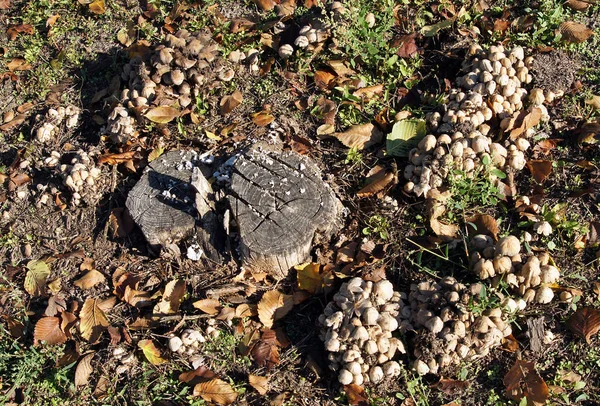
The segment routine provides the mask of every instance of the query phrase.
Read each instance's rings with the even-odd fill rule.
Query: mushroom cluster
[[[358,276],[343,284],[330,303],[325,307],[324,312],[319,318],[321,328],[320,337],[325,343],[325,347],[328,352],[329,365],[332,370],[337,372],[339,382],[344,385],[353,383],[360,385],[368,382],[377,383],[386,378],[398,376],[400,372],[400,365],[393,359],[397,352],[405,353],[404,344],[391,334],[399,328],[398,318],[401,307],[401,294],[393,290],[393,285],[387,279],[378,282],[366,281]]]
[[[278,50],[279,56],[283,59],[287,59],[293,54],[295,49],[294,46],[298,49],[303,49],[309,52],[313,51],[329,38],[330,34],[330,31],[325,23],[318,19],[316,19],[308,25],[303,26],[292,44],[282,44]]]
[[[171,334],[168,341],[168,347],[170,351],[180,354],[184,354],[193,355],[198,351],[200,344],[204,343],[206,339],[199,330],[191,329],[186,329],[178,336],[174,334]]]
[[[130,137],[135,136],[136,119],[131,115],[132,111],[143,112],[150,107],[164,106],[177,107],[184,109],[191,105],[197,96],[202,95],[202,89],[217,79],[224,82],[232,80],[235,75],[234,70],[227,66],[227,62],[218,57],[218,46],[209,33],[192,33],[182,28],[174,34],[167,34],[163,43],[152,47],[147,54],[134,56],[123,68],[121,78],[126,84],[121,93],[120,102],[111,113],[104,132],[116,143],[126,142]]]
[[[404,176],[407,181],[404,187],[405,192],[426,197],[430,189],[438,189],[451,171],[461,171],[467,176],[472,176],[486,164],[507,171],[521,171],[526,164],[525,155],[531,144],[527,139],[536,131],[530,127],[518,138],[495,142],[495,131],[506,130],[515,123],[515,115],[524,110],[527,104],[530,112],[535,108],[540,109],[542,122],[550,119],[544,103],[552,103],[560,94],[539,89],[526,89],[533,79],[529,70],[533,63],[533,58],[526,55],[522,46],[507,50],[502,46],[491,46],[486,52],[478,45],[472,45],[469,51],[471,57],[463,62],[463,70],[468,73],[456,79],[457,87],[450,90],[442,112],[430,112],[426,117],[427,126],[433,133],[425,136],[409,154],[410,164],[404,169]],[[500,122],[499,128],[491,128],[496,120]],[[496,176],[490,175],[495,182],[501,182]]]
[[[77,126],[80,114],[80,109],[74,105],[70,105],[65,108],[61,106],[56,109],[52,108],[49,109],[43,118],[43,123],[39,126],[35,132],[35,139],[42,143],[46,143],[55,139],[59,128],[64,122],[67,128],[73,128]]]
[[[127,372],[131,367],[131,366],[135,364],[137,360],[133,352],[128,352],[124,346],[116,346],[112,352],[113,358],[117,360],[119,364],[116,369],[116,374],[121,375]]]
[[[521,251],[521,245],[518,238],[511,235],[499,239],[496,244],[490,236],[480,234],[473,237],[470,242],[472,250],[470,261],[474,272],[481,280],[492,279],[492,286],[497,286],[502,280],[506,283],[527,303],[536,303],[545,304],[553,301],[554,293],[550,286],[556,283],[560,277],[560,272],[551,262],[550,254],[543,252],[523,258]],[[561,301],[568,301],[572,299],[572,295],[565,291],[560,294]]]
[[[491,349],[501,344],[502,339],[512,333],[507,313],[500,307],[492,307],[480,300],[484,289],[483,284],[475,284],[468,287],[458,281],[453,277],[444,277],[439,282],[425,281],[411,285],[407,306],[401,309],[402,321],[400,327],[401,331],[415,330],[416,332],[413,368],[421,375],[429,373],[437,374],[445,367],[458,364],[462,360],[470,360],[487,355]]]
[[[96,167],[93,159],[88,153],[82,150],[78,150],[69,164],[62,164],[59,168],[61,177],[63,178],[63,184],[68,187],[72,194],[72,198],[71,203],[76,206],[80,204],[83,199],[94,201],[100,198],[101,196],[96,186],[97,181],[100,176],[101,172],[100,168]],[[53,163],[56,158],[56,154],[49,156],[50,159],[49,163]]]

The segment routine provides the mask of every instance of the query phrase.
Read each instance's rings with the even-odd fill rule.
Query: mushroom
[[[496,244],[495,249],[497,255],[499,255],[511,257],[518,254],[521,248],[518,238],[512,235],[510,235],[500,239]]]

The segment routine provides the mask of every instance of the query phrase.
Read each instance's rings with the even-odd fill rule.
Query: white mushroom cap
[[[425,375],[430,372],[429,366],[426,363],[419,359],[414,362],[413,367],[416,372],[420,375]]]
[[[437,316],[434,316],[429,319],[424,325],[428,330],[435,334],[441,332],[444,326],[444,324],[441,318]]]
[[[541,282],[544,283],[550,284],[554,283],[558,280],[560,276],[560,272],[559,271],[555,266],[549,265],[543,265],[541,268]]]
[[[545,286],[541,286],[538,290],[535,296],[535,301],[538,303],[542,304],[546,304],[551,302],[554,296],[554,294],[551,288]]]
[[[176,352],[182,347],[183,343],[180,337],[175,336],[168,339],[168,345],[169,349],[173,352]]]
[[[507,256],[511,257],[518,254],[521,248],[520,243],[517,237],[511,235],[501,238],[497,243],[495,248],[496,250],[496,254],[499,255]]]
[[[384,302],[382,304],[388,301],[392,298],[394,293],[394,289],[392,283],[388,280],[384,279],[374,284],[373,289],[373,293],[375,297]]]
[[[352,373],[345,369],[341,369],[338,375],[338,381],[343,385],[348,385],[352,383],[354,379],[354,377]]]
[[[371,383],[378,383],[382,381],[385,375],[384,374],[383,369],[379,366],[375,365],[377,366],[372,367],[369,372],[369,378]]]
[[[364,310],[361,317],[361,318],[364,324],[368,326],[374,325],[378,322],[380,315],[378,311],[373,307],[369,307],[365,309]]]

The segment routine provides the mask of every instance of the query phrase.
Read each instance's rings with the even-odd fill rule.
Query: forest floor
[[[453,1],[360,0],[335,3],[346,10],[331,11],[332,2],[313,0],[114,0],[0,0],[0,404],[47,405],[187,405],[218,404],[327,405],[338,404],[409,405],[600,404],[600,273],[599,269],[600,197],[600,4],[593,0]],[[126,198],[150,161],[171,150],[194,150],[208,157],[215,172],[234,152],[258,142],[273,143],[314,160],[344,206],[344,226],[328,241],[315,241],[309,266],[293,268],[283,281],[243,270],[235,248],[221,264],[193,257],[186,242],[162,251],[149,246],[139,228],[132,224],[125,207]],[[467,360],[421,376],[412,368],[420,333],[394,334],[406,343],[407,354],[399,354],[400,375],[375,384],[342,386],[328,366],[327,355],[319,335],[318,317],[343,282],[354,275],[374,280],[386,276],[398,291],[408,292],[414,284],[451,275],[467,285],[477,282],[469,252],[473,216],[487,219],[488,232],[494,239],[515,234],[529,255],[547,251],[560,274],[551,303],[532,303],[511,318],[512,335],[482,358]],[[508,170],[511,192],[501,191],[484,169],[473,179],[447,179],[443,187],[452,193],[440,218],[450,233],[432,215],[431,200],[411,193],[404,175],[408,154],[391,152],[389,137],[396,121],[423,119],[444,108],[473,46],[522,46],[535,60],[531,85],[563,94],[544,102],[547,118],[528,127],[527,166]],[[135,134],[117,141],[106,129],[127,83],[122,71],[182,29],[206,33],[217,45],[201,91],[185,105],[181,98],[158,117],[142,105],[128,110],[136,120]],[[205,338],[185,352],[169,350],[170,339],[188,329],[199,331]],[[66,180],[73,175],[73,157],[81,161],[94,180],[74,188]],[[317,39],[304,49],[295,43],[303,26],[317,28]],[[485,306],[497,305],[508,293],[494,285]],[[497,143],[507,138],[495,116],[489,123]],[[550,233],[537,227],[547,221]],[[281,302],[267,305],[266,296]],[[521,369],[515,383],[514,366]],[[249,57],[238,62],[240,51]]]

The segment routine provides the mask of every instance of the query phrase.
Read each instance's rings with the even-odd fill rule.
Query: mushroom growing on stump
[[[240,154],[234,164],[231,179],[231,193],[228,197],[233,217],[239,228],[240,252],[244,265],[249,268],[268,273],[278,279],[285,278],[292,267],[307,260],[316,235],[328,238],[340,227],[340,214],[342,205],[331,189],[322,179],[321,172],[312,161],[293,152],[281,152],[269,151],[256,147]]]
[[[165,154],[149,164],[141,178],[128,195],[126,206],[133,220],[141,229],[148,243],[155,248],[170,246],[195,234],[204,254],[214,260],[220,260],[218,240],[221,234],[216,215],[213,210],[211,186],[200,171],[198,156],[195,151],[173,151]],[[199,224],[201,228],[195,228]]]

